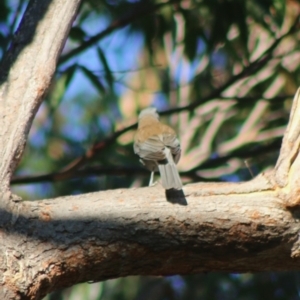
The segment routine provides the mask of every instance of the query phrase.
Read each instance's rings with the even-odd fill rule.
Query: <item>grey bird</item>
[[[155,171],[159,170],[162,182],[162,185],[166,190],[173,189],[181,190],[182,184],[176,165],[180,159],[181,151],[179,140],[177,139],[175,131],[167,125],[161,123],[156,108],[150,107],[141,111],[138,120],[138,128],[134,140],[134,151],[140,158],[141,163],[148,169],[151,171],[149,186],[153,185],[154,173]]]

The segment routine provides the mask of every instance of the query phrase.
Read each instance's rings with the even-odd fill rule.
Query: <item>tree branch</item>
[[[111,33],[117,29],[124,27],[128,25],[134,21],[149,14],[154,12],[159,9],[165,6],[180,2],[182,0],[170,0],[170,1],[153,5],[148,3],[145,6],[145,3],[138,3],[134,5],[135,9],[124,17],[118,20],[113,21],[106,29],[91,37],[86,41],[76,48],[72,50],[68,53],[62,56],[59,61],[59,65],[64,63],[73,57],[86,50]]]
[[[13,236],[6,244],[0,244],[0,249],[4,254],[7,246],[15,250],[6,252],[6,263],[2,263],[0,268],[6,279],[14,283],[15,288],[20,291],[26,291],[27,299],[37,299],[52,291],[81,282],[102,280],[129,275],[156,275],[189,274],[209,271],[251,272],[268,270],[279,271],[300,269],[300,260],[291,258],[293,243],[297,241],[299,228],[292,214],[284,208],[278,197],[278,191],[274,190],[267,176],[259,176],[254,181],[238,184],[202,183],[185,186],[184,191],[188,205],[184,206],[167,202],[161,185],[139,189],[124,189],[39,201],[19,203],[18,213],[11,214],[1,211],[0,228],[7,228],[2,234]],[[8,227],[3,224],[10,221],[12,225]],[[17,263],[8,267],[17,258]],[[39,297],[32,297],[38,292]]]
[[[149,176],[149,171],[142,167],[112,166],[94,166],[81,169],[76,168],[67,170],[66,172],[58,172],[29,176],[16,176],[12,178],[11,183],[12,185],[23,184],[32,184],[46,182],[54,182],[66,180],[82,178],[92,176],[141,176]],[[279,151],[281,144],[282,138],[276,138],[269,143],[265,145],[249,147],[246,149],[237,149],[226,155],[222,155],[214,158],[209,158],[199,165],[190,170],[186,171],[180,172],[181,176],[192,179],[195,181],[209,182],[218,180],[214,177],[204,177],[199,174],[201,170],[219,167],[234,158],[243,159],[253,158],[257,156],[265,155],[270,152]]]
[[[281,188],[287,188],[283,193],[282,197],[285,196],[286,204],[288,206],[295,206],[300,204],[300,177],[299,173],[300,163],[299,153],[300,147],[300,88],[298,88],[294,98],[290,116],[290,120],[284,136],[280,153],[275,169],[275,180],[277,185]]]
[[[9,191],[9,182],[15,168],[19,161],[24,149],[28,133],[34,116],[50,83],[55,70],[57,61],[74,18],[80,1],[70,1],[48,0],[42,1],[32,0],[29,4],[15,37],[8,52],[4,57],[0,70],[0,119],[2,123],[0,129],[0,144],[5,146],[0,147],[0,190]]]

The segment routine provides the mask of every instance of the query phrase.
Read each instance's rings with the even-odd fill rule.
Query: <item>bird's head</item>
[[[159,116],[155,107],[149,107],[144,109],[140,112],[139,116],[139,120],[144,117],[149,116],[156,117],[154,118],[159,119]]]

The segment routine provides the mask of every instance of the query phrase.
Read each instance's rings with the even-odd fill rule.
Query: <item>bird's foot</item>
[[[149,183],[149,187],[153,187],[153,186],[157,185],[158,181],[153,182]]]

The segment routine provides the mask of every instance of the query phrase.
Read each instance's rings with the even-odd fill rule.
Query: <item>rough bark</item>
[[[20,274],[11,273],[13,267],[19,263],[9,259],[11,253],[15,251],[10,242],[17,238],[9,232],[8,228],[12,225],[7,225],[9,215],[21,208],[12,201],[17,198],[11,195],[9,185],[10,179],[24,149],[28,133],[34,116],[50,84],[58,59],[81,0],[46,0],[42,1],[32,0],[29,5],[7,53],[3,59],[0,68],[0,156],[0,210],[3,217],[1,247],[2,253],[0,258],[3,263],[3,272],[0,276],[0,299],[18,299],[22,291],[18,288],[16,283]]]
[[[184,191],[187,205],[179,204],[167,202],[163,188],[159,185],[150,188],[114,190],[33,202],[20,202],[15,213],[1,211],[2,240],[7,241],[1,246],[2,260],[0,267],[4,286],[12,286],[22,295],[21,299],[38,299],[50,291],[84,281],[95,281],[129,275],[154,275],[191,274],[206,271],[254,272],[271,270],[276,271],[299,269],[298,246],[299,223],[297,217],[299,210],[287,210],[279,197],[280,191],[273,188],[268,177],[263,175],[247,183],[236,184],[202,183],[185,186]]]
[[[78,7],[80,0],[72,1],[46,0],[44,1],[32,0],[29,4],[18,30],[15,35],[7,55],[3,59],[0,69],[0,118],[1,122],[0,131],[0,145],[6,145],[0,147],[0,182],[2,190],[8,190],[11,176],[23,152],[26,142],[27,135],[34,116],[49,86],[55,70],[56,65]]]
[[[116,190],[33,202],[22,202],[11,196],[9,189],[10,177],[22,153],[33,117],[51,80],[58,57],[80,1],[69,0],[35,1],[31,2],[7,57],[2,65],[0,95],[0,163],[0,226],[1,230],[0,257],[0,299],[40,299],[47,293],[59,288],[90,280],[94,281],[129,275],[149,275],[186,274],[218,270],[236,272],[276,270],[292,270],[300,268],[299,252],[299,177],[298,173],[300,136],[300,92],[296,94],[290,120],[277,164],[274,170],[246,183],[202,183],[185,186],[182,194],[166,194],[160,185],[149,188]]]

